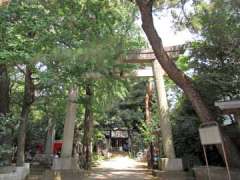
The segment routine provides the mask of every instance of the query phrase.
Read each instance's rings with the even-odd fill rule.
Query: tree
[[[9,89],[10,83],[7,69],[6,64],[0,64],[0,116],[6,116],[9,111],[9,102],[10,104]]]
[[[216,117],[216,121],[225,126],[222,128],[232,133],[228,135],[232,138],[232,135],[239,136],[239,132],[234,130],[234,128],[238,127],[236,114],[227,117],[222,115],[221,111],[214,106],[214,101],[232,100],[239,99],[239,56],[239,32],[239,6],[233,1],[228,1],[216,0],[218,1],[201,2],[196,6],[194,6],[195,12],[189,16],[188,20],[190,21],[195,30],[202,37],[202,39],[192,43],[192,48],[190,58],[188,61],[188,65],[191,69],[195,85],[201,93],[201,95],[205,100]],[[199,151],[200,143],[197,130],[199,122],[188,101],[184,97],[180,97],[177,106],[172,113],[174,124],[176,145],[177,151],[183,155],[191,156],[202,155]],[[189,142],[193,142],[191,148],[183,146]],[[211,155],[209,160],[212,165],[211,159],[215,155]],[[183,130],[186,128],[190,130],[187,133]],[[235,142],[239,151],[239,144],[232,139]],[[234,124],[229,124],[230,119]],[[217,162],[221,162],[218,157]],[[226,123],[230,125],[224,125]],[[184,137],[190,137],[187,139]]]
[[[93,132],[93,125],[94,127],[93,120],[93,92],[93,87],[91,83],[87,83],[86,86],[86,96],[85,107],[84,126],[83,146],[83,153],[84,169],[88,169],[87,170],[91,168],[92,155],[91,155]]]
[[[215,120],[214,116],[209,110],[203,99],[198,91],[195,87],[191,79],[180,70],[177,67],[173,61],[169,57],[164,50],[163,47],[162,41],[157,32],[154,26],[153,21],[152,11],[153,11],[154,0],[136,0],[137,5],[139,8],[141,15],[142,23],[142,27],[151,45],[155,55],[161,65],[170,78],[182,89],[191,102],[201,121],[202,122],[207,122]],[[225,143],[229,150],[231,147],[231,153],[228,154],[230,158],[230,162],[231,166],[236,167],[240,167],[239,161],[240,157],[236,149],[235,150],[231,141],[227,135],[224,135]]]
[[[20,119],[19,131],[18,136],[18,140],[17,157],[17,161],[16,165],[19,166],[23,166],[23,165],[25,161],[25,144],[27,125],[28,117],[32,103],[34,102],[34,83],[32,77],[32,70],[30,66],[26,66],[25,77],[24,94],[22,108]]]
[[[115,71],[119,72],[129,66],[120,64],[116,61],[126,48],[139,47],[143,45],[143,41],[139,38],[139,34],[134,25],[134,14],[136,10],[132,4],[121,4],[121,1],[71,1],[67,2],[53,1],[12,1],[8,8],[1,9],[0,14],[0,37],[1,39],[0,64],[7,65],[12,73],[10,77],[12,81],[11,90],[11,113],[16,119],[21,119],[19,129],[20,137],[18,137],[19,151],[18,164],[23,164],[24,158],[24,146],[29,146],[25,141],[25,130],[28,124],[34,129],[28,129],[27,133],[33,136],[26,136],[29,141],[35,141],[39,136],[41,139],[48,120],[52,119],[56,124],[56,135],[59,140],[62,136],[64,109],[65,102],[64,101],[67,90],[73,84],[80,88],[80,95],[84,95],[85,88],[85,84],[95,72],[106,80],[94,80],[94,93],[97,94],[94,98],[94,102],[92,107],[93,115],[99,116],[103,114],[103,107],[106,107],[106,103],[113,100],[108,96],[113,96],[122,95],[118,87],[123,88],[124,84],[121,80],[114,78]],[[23,99],[19,97],[27,93],[30,87],[29,80],[34,81],[36,97],[34,104],[29,101],[25,95]],[[79,98],[77,102],[80,106],[79,110],[78,121],[82,120],[81,112],[83,112],[84,99]],[[60,54],[58,56],[52,55],[56,53]],[[29,77],[27,69],[31,72]],[[29,116],[31,121],[26,120]],[[41,124],[41,128],[36,127]],[[102,91],[106,92],[103,96]],[[1,83],[0,89],[3,87]],[[20,118],[16,115],[19,114]]]
[[[21,70],[25,77],[24,96],[21,109],[18,141],[17,160],[17,165],[22,166],[24,162],[24,155],[27,122],[31,106],[34,100],[34,85],[32,77],[34,66],[33,60],[36,55],[36,51],[41,52],[46,50],[50,46],[55,42],[51,43],[45,39],[47,37],[51,39],[49,35],[51,33],[48,27],[49,26],[48,22],[50,22],[47,15],[45,16],[47,13],[42,5],[35,2],[14,1],[7,8],[1,9],[1,20],[0,25],[1,29],[1,43],[0,61],[1,66],[7,64],[12,67],[15,66]],[[9,85],[6,80],[5,88]],[[23,66],[26,66],[25,70],[23,70]],[[5,98],[9,96],[5,93],[6,94]],[[6,103],[9,101],[6,98]],[[25,13],[30,11],[31,13]],[[33,12],[34,16],[31,14]]]

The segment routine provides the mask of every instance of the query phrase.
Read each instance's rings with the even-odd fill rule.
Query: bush
[[[0,167],[3,166],[7,166],[11,164],[12,150],[12,149],[11,145],[6,144],[2,144],[0,147]]]

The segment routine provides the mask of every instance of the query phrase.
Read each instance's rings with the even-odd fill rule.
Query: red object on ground
[[[37,153],[41,154],[45,151],[44,150],[43,144],[40,143],[36,145],[36,149]]]
[[[58,154],[56,153],[61,152],[61,149],[63,144],[63,140],[56,140],[55,142],[54,140],[53,149],[53,154]]]

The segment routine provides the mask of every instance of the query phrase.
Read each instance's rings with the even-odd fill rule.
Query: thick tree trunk
[[[27,125],[28,115],[30,111],[30,107],[31,105],[34,101],[34,86],[32,76],[32,72],[30,67],[28,66],[26,66],[25,78],[24,95],[23,101],[19,127],[18,140],[17,145],[18,143],[17,150],[17,160],[16,165],[19,166],[23,166],[25,161],[25,144]]]
[[[87,84],[86,87],[86,96],[87,100],[85,104],[85,111],[84,128],[83,145],[83,157],[84,163],[83,168],[88,170],[89,169],[91,168],[91,158],[92,150],[91,146],[92,144],[93,126],[93,119],[92,104],[93,92],[93,88],[91,84]]]
[[[152,112],[151,114],[152,108],[152,101],[153,89],[151,80],[149,80],[147,84],[146,90],[145,101],[145,121],[148,127],[150,127],[152,122]],[[151,142],[149,143],[148,152],[149,156],[147,157],[148,159],[148,166],[149,168],[153,168],[154,159],[153,148],[153,143]]]
[[[74,132],[73,147],[73,156],[74,158],[79,160],[82,151],[81,136],[81,130],[80,128],[75,126]]]
[[[152,12],[153,0],[135,0],[138,6],[141,14],[142,23],[142,27],[151,45],[155,55],[157,59],[165,71],[168,75],[184,92],[192,104],[201,121],[206,122],[212,121],[215,119],[213,115],[209,110],[207,106],[202,99],[198,91],[194,87],[192,80],[180,70],[176,66],[174,62],[170,59],[164,50],[161,38],[159,36],[154,26]],[[240,167],[240,157],[237,151],[231,142],[229,137],[224,133],[225,146],[229,151],[228,155],[230,163],[232,167]]]
[[[147,84],[146,90],[145,101],[145,121],[147,125],[150,125],[152,120],[151,115],[152,103],[153,87],[151,80],[149,80]]]
[[[8,75],[7,68],[5,64],[0,64],[0,116],[5,116],[9,111],[9,87],[10,83]]]

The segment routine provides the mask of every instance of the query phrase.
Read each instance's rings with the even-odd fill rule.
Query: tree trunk
[[[153,89],[151,80],[149,80],[147,84],[146,90],[145,101],[145,121],[147,126],[150,127],[152,122],[152,118],[151,114],[152,116],[151,110],[152,112],[152,101]],[[147,156],[148,160],[148,166],[149,168],[153,168],[154,159],[153,148],[153,143],[151,142],[149,143],[148,152],[149,156]]]
[[[83,168],[88,170],[89,169],[91,168],[91,149],[93,130],[93,117],[92,106],[93,92],[93,88],[91,84],[87,84],[86,87],[86,96],[87,100],[85,104],[85,110],[84,127],[83,145],[83,156],[84,163]]]
[[[25,161],[25,144],[27,125],[28,115],[30,111],[30,107],[31,105],[34,101],[34,86],[32,77],[32,73],[31,69],[27,64],[26,69],[25,76],[24,95],[23,101],[21,114],[20,121],[18,137],[17,144],[18,144],[17,149],[17,160],[16,165],[19,166],[23,166]]]
[[[9,87],[10,83],[8,75],[7,68],[5,64],[0,64],[0,116],[5,116],[9,111]]]
[[[135,0],[138,6],[141,14],[142,23],[142,27],[151,45],[155,55],[157,59],[165,71],[168,75],[184,92],[192,104],[194,109],[202,122],[207,122],[215,120],[214,116],[209,110],[207,106],[202,99],[199,93],[195,88],[191,79],[180,70],[178,69],[176,65],[168,56],[164,50],[161,38],[159,36],[154,26],[152,12],[153,0]],[[225,147],[232,153],[228,153],[229,161],[232,167],[240,167],[240,157],[236,149],[231,142],[229,137],[224,133]]]
[[[81,144],[82,146],[81,141],[81,129],[79,127],[75,126],[74,132],[73,145],[73,153],[72,153],[74,158],[79,160],[80,156],[82,154],[81,152],[82,150],[81,146],[82,148]]]
[[[130,129],[128,129],[128,149],[129,153],[133,154],[132,153],[134,152],[133,145],[133,141],[132,130]]]
[[[146,90],[145,101],[145,121],[147,125],[150,125],[152,120],[151,116],[152,102],[153,89],[152,85],[153,87],[151,80],[149,80],[147,84]]]

